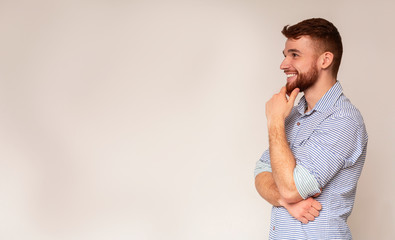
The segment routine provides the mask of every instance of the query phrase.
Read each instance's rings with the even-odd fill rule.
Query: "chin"
[[[295,88],[297,88],[297,84],[294,83],[296,82],[289,82],[291,83],[287,83],[286,86],[286,92],[288,96],[290,95]]]

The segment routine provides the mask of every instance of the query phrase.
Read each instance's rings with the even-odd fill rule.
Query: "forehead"
[[[303,36],[298,39],[287,39],[285,43],[284,53],[286,53],[291,50],[296,50],[302,53],[309,54],[315,54],[315,52],[316,50],[314,41],[309,37],[307,36]]]

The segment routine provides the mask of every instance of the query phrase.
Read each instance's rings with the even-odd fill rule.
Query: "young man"
[[[357,183],[365,160],[368,137],[361,114],[342,93],[342,87],[336,79],[342,55],[342,44],[340,34],[333,24],[324,19],[315,18],[306,20],[292,26],[285,26],[281,32],[287,38],[283,53],[285,58],[280,67],[286,75],[286,85],[266,103],[266,113],[269,138],[269,149],[265,151],[255,167],[255,183],[257,191],[267,201],[273,205],[271,217],[270,239],[352,239],[347,220],[354,203]],[[299,92],[304,92],[304,96],[294,108],[294,102]]]

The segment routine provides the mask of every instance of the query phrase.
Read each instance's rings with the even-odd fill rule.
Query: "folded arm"
[[[278,188],[279,193],[284,199],[288,203],[294,203],[303,200],[302,196],[298,192],[294,179],[294,171],[296,166],[296,162],[294,157],[288,144],[287,139],[285,133],[285,129],[284,122],[278,121],[270,123],[272,124],[269,127],[269,148],[273,178]]]
[[[261,172],[256,176],[255,181],[255,185],[258,192],[264,199],[274,206],[281,207],[285,207],[290,214],[298,220],[305,224],[319,216],[319,212],[322,208],[320,203],[311,197],[301,201],[293,203],[289,203],[281,196],[275,183],[271,172]]]
[[[282,198],[288,203],[294,203],[303,200],[303,198],[298,191],[294,179],[294,171],[296,166],[296,162],[288,143],[285,131],[285,119],[290,113],[293,107],[295,99],[300,90],[295,89],[287,100],[285,88],[284,86],[279,93],[274,95],[266,104],[266,112],[269,137],[269,145],[270,159],[273,176],[274,181]]]

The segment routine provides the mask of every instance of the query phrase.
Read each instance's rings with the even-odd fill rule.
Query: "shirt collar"
[[[304,115],[308,115],[312,113],[314,111],[324,112],[325,111],[334,105],[338,98],[342,95],[343,91],[341,84],[337,81],[324,95],[316,104],[313,109],[309,112],[305,113],[306,108],[307,110],[307,102],[304,95],[302,98],[301,98],[297,106],[297,108],[300,114]]]

